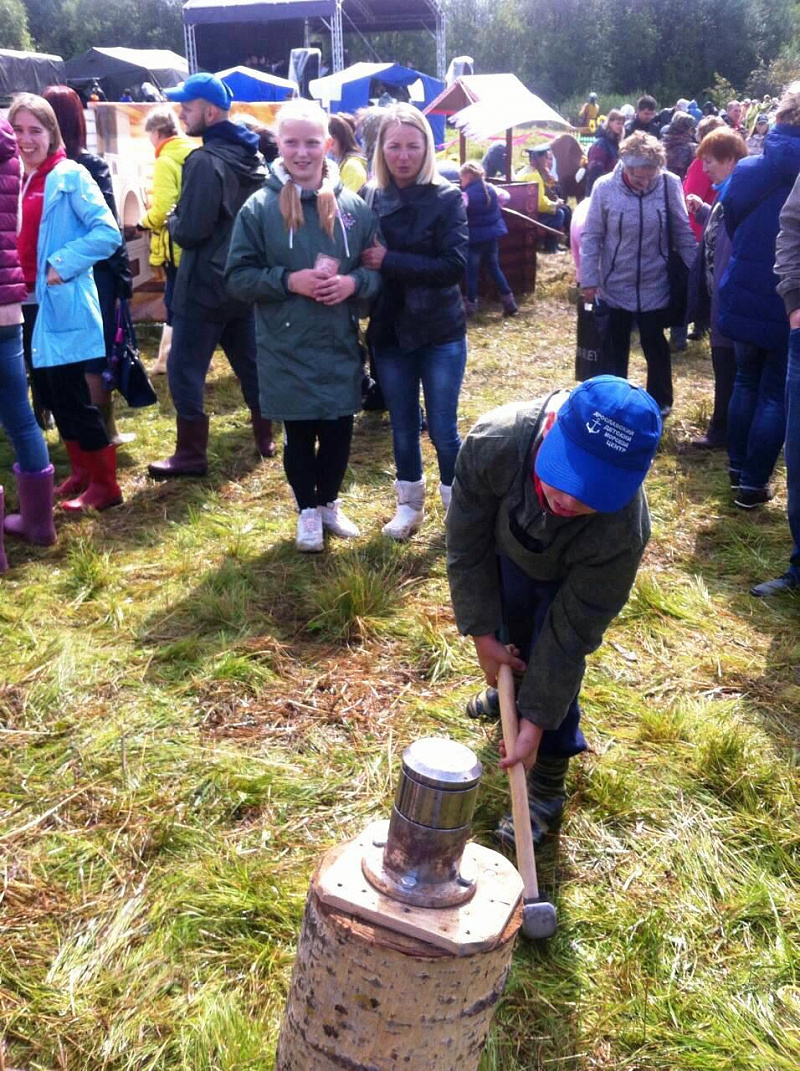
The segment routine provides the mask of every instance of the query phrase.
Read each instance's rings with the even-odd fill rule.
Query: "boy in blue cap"
[[[565,780],[569,758],[585,750],[578,699],[587,656],[600,645],[604,632],[626,603],[650,532],[650,517],[642,485],[656,452],[662,428],[659,406],[644,390],[614,376],[600,376],[535,402],[505,405],[481,418],[464,441],[456,466],[451,504],[447,514],[447,569],[457,626],[462,635],[471,635],[489,688],[467,705],[471,716],[499,716],[496,686],[498,666],[508,663],[516,675],[520,727],[515,751],[500,761],[504,768],[521,761],[529,771],[528,790],[535,843],[559,827],[565,802]],[[513,844],[513,825],[507,816],[496,833],[503,842]]]

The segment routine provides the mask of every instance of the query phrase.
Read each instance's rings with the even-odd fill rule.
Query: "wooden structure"
[[[387,823],[374,823],[358,838],[327,853],[312,881],[276,1058],[275,1071],[405,1071],[412,1066],[430,1071],[477,1071],[493,1013],[504,987],[521,918],[521,878],[502,855],[469,843],[467,865],[477,867],[477,892],[467,904],[443,909],[418,908],[384,896],[367,881],[362,872],[363,855],[386,834]]]
[[[531,183],[513,181],[514,127],[535,124],[568,130],[570,125],[540,98],[529,91],[514,74],[490,75],[466,75],[457,79],[424,110],[428,116],[441,115],[449,117],[459,130],[459,161],[465,163],[467,138],[483,142],[504,132],[506,149],[506,168],[505,181],[496,183],[510,194],[504,215],[509,233],[500,243],[500,265],[514,294],[534,292],[536,283],[536,247],[538,238],[545,232],[538,223],[537,190]],[[481,295],[493,292],[494,287],[484,270],[479,287]]]

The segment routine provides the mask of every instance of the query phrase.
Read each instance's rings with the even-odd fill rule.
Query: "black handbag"
[[[117,313],[117,329],[109,367],[111,383],[122,395],[130,407],[136,408],[146,407],[157,403],[158,399],[140,357],[137,341],[128,301],[120,300]]]
[[[668,261],[667,265],[669,285],[669,303],[665,312],[665,326],[672,327],[683,326],[686,322],[688,295],[689,269],[680,254],[673,248],[672,237],[671,214],[669,204],[667,181],[664,176],[664,187],[666,226],[666,234],[668,246]]]

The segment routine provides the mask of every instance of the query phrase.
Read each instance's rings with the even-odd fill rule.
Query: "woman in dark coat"
[[[390,411],[396,469],[397,512],[382,531],[392,539],[405,540],[420,527],[424,516],[425,482],[420,444],[419,384],[423,385],[429,433],[438,457],[441,496],[445,509],[449,503],[456,458],[461,442],[457,426],[458,400],[466,362],[466,320],[460,285],[467,262],[468,232],[466,213],[461,191],[436,173],[434,141],[427,121],[419,110],[406,103],[387,108],[380,128],[374,161],[374,198],[368,186],[366,192],[377,214],[386,245],[376,244],[361,255],[364,266],[382,271],[383,288],[371,318],[369,331],[380,382]]]
[[[613,171],[619,156],[619,145],[624,134],[624,114],[620,111],[614,108],[608,115],[588,153],[588,161],[586,173],[586,195],[588,196],[598,178]]]
[[[117,301],[121,298],[130,298],[132,291],[132,277],[127,248],[123,240],[113,256],[94,265],[94,277],[100,303],[106,349],[106,356],[85,362],[85,372],[90,391],[92,402],[100,411],[112,442],[118,444],[130,441],[136,437],[131,433],[123,436],[118,432],[114,418],[113,401],[104,384],[102,376],[112,352],[116,330]],[[67,157],[85,167],[97,184],[115,220],[120,223],[109,168],[103,158],[87,151],[85,118],[78,94],[65,84],[46,87],[43,95],[55,112],[62,135]]]
[[[774,127],[765,139],[763,155],[747,158],[738,164],[722,199],[725,225],[732,240],[732,256],[720,286],[720,329],[735,342],[737,369],[728,422],[729,468],[736,506],[749,510],[765,503],[773,496],[768,484],[785,438],[785,386],[788,357],[789,325],[783,301],[775,291],[779,281],[773,270],[780,213],[800,171],[800,86],[794,84],[785,94],[779,106]]]

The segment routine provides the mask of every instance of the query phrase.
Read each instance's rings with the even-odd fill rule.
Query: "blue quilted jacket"
[[[733,340],[777,351],[788,346],[789,328],[783,301],[775,291],[779,281],[773,270],[780,212],[800,172],[800,126],[777,124],[764,140],[764,155],[742,159],[736,167],[721,202],[724,206],[724,222],[732,241],[731,257],[719,286],[719,325],[724,335]]]

